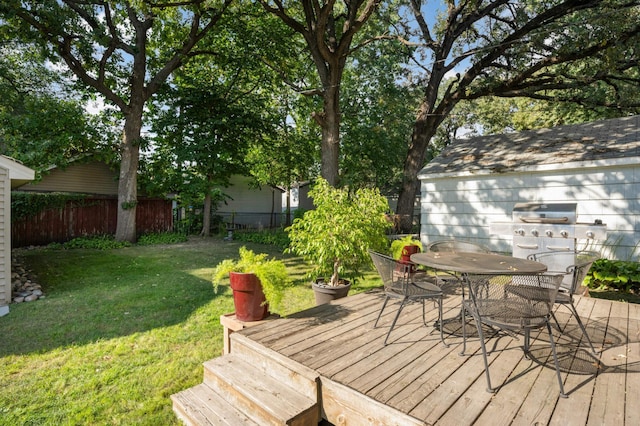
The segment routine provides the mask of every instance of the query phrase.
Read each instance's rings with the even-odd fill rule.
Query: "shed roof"
[[[604,120],[587,123],[513,133],[484,136],[456,140],[423,168],[419,175],[421,179],[435,174],[486,173],[502,173],[546,165],[580,162],[594,162],[600,160],[626,159],[640,164],[640,133],[640,115],[628,117]]]
[[[9,176],[11,180],[11,188],[13,189],[25,184],[34,179],[35,171],[23,165],[19,162],[9,157],[4,155],[0,155],[0,167],[4,168],[9,170]]]

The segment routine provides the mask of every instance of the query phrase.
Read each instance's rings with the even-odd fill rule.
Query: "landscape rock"
[[[12,272],[11,276],[12,284],[12,299],[13,303],[19,303],[35,301],[45,297],[42,287],[38,284],[35,275],[30,271],[26,269],[23,262],[18,256],[14,255],[12,257]]]

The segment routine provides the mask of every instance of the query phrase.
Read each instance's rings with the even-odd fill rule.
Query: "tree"
[[[66,81],[60,74],[47,67],[43,58],[36,46],[11,42],[0,44],[0,152],[15,158],[37,171],[39,175],[53,165],[64,167],[68,161],[85,153],[94,153],[98,148],[99,141],[98,133],[93,131],[90,125],[91,118],[84,115],[82,102],[69,96],[67,92]]]
[[[26,0],[4,0],[0,5],[0,16],[6,28],[14,29],[16,36],[25,41],[38,43],[51,61],[57,64],[64,63],[74,74],[80,88],[100,95],[117,108],[124,121],[122,139],[119,144],[120,170],[116,240],[136,241],[135,217],[137,198],[137,180],[144,109],[147,102],[176,69],[188,59],[198,43],[216,24],[233,0],[205,1],[199,0],[176,2],[126,1]]]
[[[377,187],[385,194],[395,194],[401,182],[403,161],[406,156],[411,133],[411,117],[417,107],[420,95],[413,86],[406,83],[406,71],[403,66],[408,58],[408,50],[399,43],[372,43],[353,53],[354,62],[346,66],[342,86],[344,100],[342,110],[343,145],[340,158],[341,184],[354,188],[367,187]]]
[[[403,180],[396,213],[405,219],[401,227],[406,231],[410,226],[415,197],[418,189],[417,174],[423,165],[430,141],[439,127],[459,102],[490,96],[514,97],[526,96],[538,99],[557,99],[560,92],[573,102],[584,100],[585,88],[604,82],[619,91],[621,85],[638,85],[638,38],[640,33],[639,2],[635,0],[575,0],[544,2],[512,2],[505,0],[447,2],[438,19],[431,25],[427,19],[427,1],[410,0],[415,26],[407,24],[401,36],[406,43],[414,47],[416,67],[424,71],[422,80],[423,96],[415,121],[409,150],[404,163]],[[445,84],[446,77],[457,73],[457,78]]]
[[[482,129],[483,134],[493,134],[552,127],[569,124],[575,124],[624,116],[640,114],[640,107],[624,107],[633,104],[631,98],[638,96],[637,90],[628,90],[620,97],[626,99],[609,99],[604,102],[616,107],[605,107],[595,103],[591,105],[558,101],[554,102],[521,97],[511,98],[488,97],[468,102],[466,118],[468,123],[474,123]]]
[[[283,188],[287,194],[287,201],[285,225],[291,225],[291,205],[290,196],[293,185],[309,179],[313,165],[316,159],[314,149],[317,132],[311,129],[307,119],[309,107],[303,99],[293,99],[286,89],[280,93],[276,93],[272,100],[273,106],[271,110],[272,118],[270,119],[272,130],[265,139],[251,145],[247,158],[251,174],[259,184],[266,184]]]
[[[153,154],[154,180],[163,175],[174,178],[172,190],[177,191],[183,199],[188,194],[191,202],[204,203],[202,235],[209,235],[211,207],[225,199],[224,190],[233,174],[253,175],[256,184],[279,184],[283,174],[295,169],[296,164],[284,164],[291,151],[304,152],[301,146],[290,147],[284,134],[277,134],[277,128],[282,121],[287,121],[287,104],[282,102],[282,83],[262,59],[269,54],[272,58],[283,53],[269,41],[273,32],[281,30],[283,26],[275,17],[263,12],[261,5],[246,5],[242,9],[228,11],[220,22],[217,31],[209,34],[202,42],[215,54],[196,57],[174,73],[174,79],[153,105],[158,118],[153,128],[156,155]]]
[[[265,128],[262,113],[265,109],[266,98],[252,92],[254,74],[247,69],[233,68],[224,72],[205,60],[197,60],[177,71],[173,89],[163,96],[163,102],[159,118],[154,122],[153,133],[155,133],[156,151],[154,155],[156,176],[173,177],[173,189],[182,194],[189,194],[192,201],[204,201],[202,236],[209,236],[212,203],[223,200],[223,192],[216,188],[228,186],[232,174],[248,174],[248,164],[245,157],[250,145],[261,138]]]
[[[353,43],[358,33],[373,15],[382,0],[325,0],[321,2],[316,0],[302,0],[298,3],[279,0],[259,0],[265,10],[280,18],[287,26],[303,37],[312,60],[321,86],[311,89],[298,87],[298,91],[306,95],[318,96],[322,98],[322,112],[315,112],[313,117],[322,130],[321,149],[321,176],[327,180],[330,185],[337,185],[339,175],[340,137],[340,88],[346,63],[354,47]],[[364,39],[359,43],[367,43]],[[290,77],[287,81],[294,82]]]

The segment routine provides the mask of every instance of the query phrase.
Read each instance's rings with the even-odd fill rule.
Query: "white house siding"
[[[0,154],[0,317],[9,313],[9,304],[11,300],[11,190],[16,188],[34,179],[34,171],[6,156]]]
[[[279,222],[282,209],[282,192],[279,190],[267,185],[257,188],[250,186],[250,179],[245,177],[236,175],[232,177],[230,186],[221,190],[232,198],[221,204],[215,214],[223,216],[225,222],[233,222],[234,224],[260,228],[265,227],[269,227],[271,223],[271,215],[272,209],[275,216],[275,220]],[[276,226],[280,223],[276,221]]]
[[[590,223],[600,218],[607,226],[608,236],[607,241],[598,241],[592,247],[602,250],[604,255],[613,259],[637,259],[640,252],[637,247],[640,236],[640,166],[637,158],[611,159],[594,162],[579,162],[543,165],[505,173],[472,173],[464,172],[455,175],[447,173],[421,176],[421,238],[423,243],[450,237],[480,242],[498,251],[510,252],[512,247],[512,236],[492,235],[489,228],[492,222],[510,222],[514,205],[519,202],[575,202],[578,206],[578,222]],[[585,246],[589,241],[581,239],[577,241],[579,247]]]
[[[10,204],[9,200],[11,187],[10,182],[9,170],[0,166],[0,316],[6,315],[9,311],[8,306],[11,300],[11,260],[10,235],[8,235],[10,231]]]

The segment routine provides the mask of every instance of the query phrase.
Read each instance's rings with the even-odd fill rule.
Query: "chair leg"
[[[558,330],[562,332],[563,331],[555,314],[552,309],[551,314],[552,318],[553,317],[555,323]]]
[[[465,355],[466,349],[466,320],[465,322],[466,315],[466,311],[463,304],[462,308],[461,309],[460,320],[462,328],[463,343],[461,352],[458,354],[462,356]]]
[[[440,337],[442,342],[444,346],[448,348],[450,346],[445,342],[444,338],[443,327],[444,329],[443,318],[443,309],[442,305],[443,301],[442,298],[438,298],[440,299],[437,299],[438,309],[438,315],[440,326]]]
[[[589,345],[591,349],[593,354],[597,354],[598,353],[595,348],[581,320],[581,319],[572,303],[568,304],[570,309],[575,317],[578,324],[581,329],[583,334]]]
[[[546,324],[549,335],[556,372],[560,390],[560,397],[565,398],[569,397],[564,390],[562,379],[560,371],[559,363],[557,355],[556,346],[554,341],[550,323],[547,318]]]
[[[385,299],[382,307],[377,318],[375,323],[374,324],[374,328],[376,328],[379,320],[385,308],[388,301],[389,301],[389,297],[385,295]]]
[[[385,339],[384,344],[386,346],[388,338],[396,323],[407,300],[405,297],[402,301],[397,313],[392,323]]]
[[[482,330],[482,325],[479,319],[474,317],[479,336],[483,357],[484,364],[485,368],[485,374],[487,382],[487,392],[491,393],[495,393],[495,391],[492,387],[490,379],[490,376],[488,362],[486,347]]]

